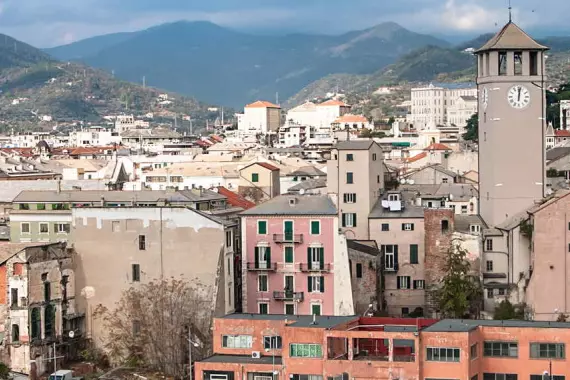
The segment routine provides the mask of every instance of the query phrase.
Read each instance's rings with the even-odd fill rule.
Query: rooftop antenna
[[[509,14],[509,23],[512,22],[512,11],[511,0],[508,0],[508,2],[509,8],[508,6]]]

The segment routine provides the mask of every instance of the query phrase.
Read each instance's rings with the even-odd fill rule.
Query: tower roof
[[[491,50],[514,50],[518,49],[525,50],[547,50],[549,48],[538,43],[527,34],[513,22],[509,22],[492,38],[483,46],[476,51],[478,53]]]

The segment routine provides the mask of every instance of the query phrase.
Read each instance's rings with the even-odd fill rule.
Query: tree
[[[466,133],[463,134],[463,139],[467,141],[472,141],[477,142],[478,140],[478,114],[473,114],[467,121],[466,129]]]
[[[493,319],[498,320],[512,320],[510,319],[519,320],[525,320],[525,305],[523,304],[518,305],[514,305],[508,300],[502,300],[495,308]]]
[[[0,361],[0,379],[3,380],[7,380],[11,379],[10,369],[5,363],[1,363]]]
[[[482,298],[482,290],[478,278],[472,275],[471,270],[471,264],[467,259],[467,251],[458,245],[448,250],[445,260],[444,271],[445,274],[441,280],[440,286],[435,292],[435,297],[440,311],[445,317],[452,318],[463,318],[479,308]]]
[[[183,377],[187,366],[189,343],[187,339],[190,331],[193,340],[199,343],[199,347],[193,348],[192,357],[199,361],[209,353],[211,346],[209,330],[211,319],[211,291],[197,281],[188,282],[183,279],[156,280],[124,291],[114,310],[109,310],[101,305],[96,308],[95,316],[102,319],[106,330],[105,349],[113,363],[142,367],[179,378]]]

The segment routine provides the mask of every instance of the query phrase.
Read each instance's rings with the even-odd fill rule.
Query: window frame
[[[409,256],[410,262],[410,264],[419,264],[419,245],[417,244],[410,244],[409,248],[410,258]],[[411,248],[415,247],[414,248],[414,249]],[[415,253],[415,255],[412,254]]]
[[[268,278],[267,274],[259,274],[258,276],[257,283],[258,287],[257,285],[258,292],[268,292],[268,287],[269,289],[268,282]],[[262,280],[263,276],[265,279],[265,290],[263,290],[261,285],[263,284]]]
[[[504,358],[518,359],[519,355],[519,347],[517,341],[500,341],[497,340],[493,341],[483,341],[483,357]],[[511,355],[513,348],[516,353],[516,356]],[[498,350],[498,354],[494,353]]]
[[[49,230],[49,223],[47,222],[39,222],[38,224],[39,230],[38,228],[39,234],[44,235],[48,235],[50,233]],[[47,228],[45,232],[42,232],[42,226]]]
[[[275,350],[282,349],[282,337],[278,335],[272,335],[268,336],[263,336],[263,346],[265,350]]]
[[[268,221],[263,219],[259,220],[257,220],[257,235],[268,235]],[[260,232],[260,223],[264,223],[265,227],[265,232],[263,233]]]
[[[310,235],[316,236],[321,235],[321,221],[319,220],[310,220]],[[318,227],[318,232],[316,233],[313,232],[313,227],[315,222]]]
[[[565,349],[565,343],[555,342],[529,342],[529,356],[531,359],[535,359],[562,360],[566,360]],[[548,352],[552,348],[554,348],[554,356],[541,356],[541,352],[542,350],[541,345],[546,345]],[[533,346],[535,346],[538,345],[538,356],[533,356]],[[561,358],[558,356],[559,348],[563,348],[560,350],[562,354]],[[553,347],[548,347],[549,346],[555,346]]]
[[[381,226],[381,231],[384,232],[389,232],[390,230],[390,224],[388,223],[382,223]]]
[[[253,336],[244,334],[222,334],[222,347],[232,349],[251,349],[253,345]],[[230,340],[231,337],[231,344],[229,344]],[[236,346],[236,342],[239,343]]]
[[[352,172],[346,172],[346,184],[354,184],[354,173]]]
[[[259,183],[259,173],[251,173],[251,182],[254,183]]]
[[[307,343],[289,343],[289,358],[298,358],[319,359],[323,359],[323,349],[321,344]]]
[[[20,225],[20,234],[25,235],[30,235],[31,233],[31,223],[29,222],[21,222]],[[27,225],[28,232],[24,231],[24,225]]]
[[[426,348],[426,361],[437,362],[461,362],[461,349],[457,347],[435,347],[431,346]],[[452,359],[455,359],[455,354],[457,351],[457,360],[447,360],[448,355],[448,350],[451,350],[452,354]],[[442,350],[445,350],[445,360],[441,360],[442,356]],[[437,350],[438,354],[436,360],[433,350]],[[429,354],[431,349],[431,355]]]
[[[69,234],[71,231],[71,225],[68,223],[55,223],[55,232],[58,234]],[[67,226],[67,230],[63,229],[62,231],[61,226]]]

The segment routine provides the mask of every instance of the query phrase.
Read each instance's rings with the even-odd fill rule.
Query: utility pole
[[[53,346],[53,357],[49,358],[50,357],[46,358],[47,361],[52,360],[53,360],[53,364],[54,368],[53,372],[55,373],[57,370],[57,359],[62,358],[64,358],[64,356],[56,356],[56,344],[54,341]]]
[[[143,76],[142,80],[143,78],[143,88],[146,88],[146,76]]]

